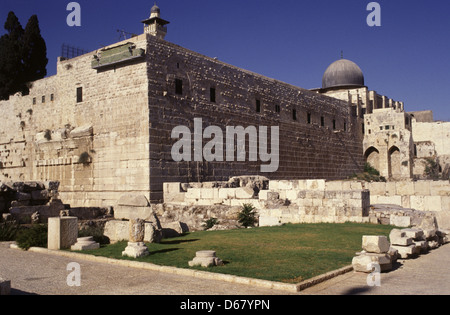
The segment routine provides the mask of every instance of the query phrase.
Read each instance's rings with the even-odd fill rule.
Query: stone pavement
[[[73,295],[296,295],[336,295],[359,294],[392,295],[413,295],[450,294],[450,245],[446,245],[416,259],[401,261],[395,271],[381,274],[380,287],[368,287],[366,280],[368,275],[351,272],[322,283],[298,293],[274,290],[248,285],[230,283],[217,280],[203,279],[154,271],[137,269],[102,263],[80,260],[74,260],[81,265],[81,287],[68,287],[66,280],[70,272],[66,270],[68,264],[75,261],[70,258],[34,252],[26,252],[16,249],[10,249],[8,243],[0,243],[0,275],[11,281],[12,294]]]

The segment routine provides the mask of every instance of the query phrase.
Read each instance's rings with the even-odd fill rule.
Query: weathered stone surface
[[[93,134],[93,126],[89,125],[85,125],[74,129],[70,132],[70,137],[72,138],[76,138],[92,136]]]
[[[387,253],[390,247],[390,244],[386,236],[363,236],[362,241],[362,248],[366,251],[370,253]]]
[[[418,249],[416,245],[403,246],[393,245],[391,247],[398,251],[398,253],[399,257],[403,259],[407,259],[418,254],[419,251],[420,253],[420,248]]]
[[[142,242],[128,242],[128,245],[122,253],[122,256],[125,256],[133,258],[137,258],[146,256],[150,255],[147,246]]]
[[[149,202],[147,198],[143,195],[139,195],[125,194],[120,197],[117,204],[120,206],[144,207],[148,207],[149,206]]]
[[[71,246],[71,250],[76,251],[93,250],[98,249],[100,248],[100,244],[95,242],[92,236],[90,237],[85,237],[79,238],[77,239],[77,243]]]
[[[144,241],[145,233],[145,221],[141,219],[131,219],[129,223],[129,229],[130,227],[129,234],[129,242],[134,243],[140,243]]]
[[[412,238],[414,240],[421,240],[424,234],[423,230],[418,228],[410,228],[406,229],[402,229],[402,232],[404,232],[406,237],[408,238]]]
[[[201,266],[206,268],[214,266],[222,266],[223,264],[222,260],[216,257],[216,252],[214,251],[207,250],[203,251],[199,251],[196,253],[196,257],[191,261],[189,261],[188,265],[192,267],[195,266]]]
[[[396,226],[399,227],[407,227],[411,226],[411,217],[407,216],[399,216],[391,215],[390,220],[390,225]]]
[[[48,249],[55,250],[68,249],[77,242],[78,232],[78,219],[75,217],[57,217],[53,218],[49,218],[48,223]]]
[[[389,237],[391,245],[404,246],[408,246],[412,244],[413,244],[413,242],[412,238],[410,238],[406,237],[406,233],[401,230],[397,229],[393,229],[390,233]]]
[[[392,269],[392,265],[391,258],[388,254],[363,253],[362,254],[354,257],[352,261],[352,265],[354,269],[354,271],[359,272],[370,273],[374,270],[368,267],[372,264],[379,264],[382,272],[388,271]]]
[[[129,221],[114,220],[110,220],[105,224],[104,235],[109,238],[110,242],[113,243],[124,240],[129,240]],[[159,243],[162,238],[162,229],[156,224],[152,222],[145,222],[145,231],[144,242],[153,243]]]

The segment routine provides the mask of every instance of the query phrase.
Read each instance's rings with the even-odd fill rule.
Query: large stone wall
[[[128,192],[136,192],[149,196],[148,99],[146,61],[135,62],[97,70],[91,68],[94,53],[67,60],[58,60],[57,75],[34,82],[29,95],[25,96],[11,96],[8,102],[0,102],[0,109],[3,117],[0,126],[0,180],[5,182],[17,180],[60,181],[60,198],[74,206],[107,206],[114,205],[121,194]],[[132,38],[136,46],[146,48],[146,36]],[[77,88],[82,88],[82,102],[77,102]]]
[[[230,176],[245,175],[262,175],[272,179],[299,179],[314,178],[341,179],[361,170],[364,163],[362,152],[362,138],[348,102],[328,97],[247,71],[201,55],[165,41],[150,36],[148,49],[149,73],[150,145],[151,199],[162,199],[162,183],[167,182],[201,182],[217,180],[227,180]],[[170,156],[171,148],[175,140],[171,139],[171,130],[178,125],[187,126],[193,132],[194,118],[203,118],[203,129],[211,125],[218,126],[224,131],[227,126],[279,126],[280,163],[277,173],[261,173],[260,168],[261,162],[248,162],[248,152],[246,162],[174,162]],[[175,93],[175,79],[183,81],[183,94],[179,95]],[[210,88],[216,89],[216,102],[210,102]],[[260,100],[260,113],[256,108],[256,101]],[[308,113],[312,122],[308,125]],[[322,116],[324,125],[320,125]],[[294,121],[294,110],[297,117]],[[206,139],[203,144],[210,140]]]
[[[280,165],[277,172],[262,174],[272,179],[289,179],[314,178],[341,179],[361,170],[364,163],[360,133],[348,103],[325,96],[234,67],[149,35],[141,35],[131,39],[137,49],[146,49],[146,54],[141,58],[107,67],[92,68],[93,57],[102,54],[100,50],[68,60],[58,59],[57,75],[34,82],[28,96],[15,95],[0,104],[3,119],[0,125],[0,181],[60,181],[60,197],[74,207],[103,206],[115,205],[120,196],[127,193],[145,196],[153,202],[163,201],[163,182],[181,182],[225,180],[231,176],[245,174],[256,175],[261,173],[261,161],[248,162],[248,152],[246,162],[174,162],[170,151],[176,140],[171,138],[172,129],[180,124],[193,130],[194,118],[203,118],[203,129],[213,124],[225,131],[226,126],[269,126],[279,126]],[[183,81],[183,93],[179,95],[175,93],[175,78]],[[209,102],[210,87],[216,90],[216,102]],[[260,112],[256,112],[256,100],[260,101]],[[82,101],[77,94],[82,88]],[[312,123],[306,122],[309,112]],[[111,46],[125,45],[126,41]]]

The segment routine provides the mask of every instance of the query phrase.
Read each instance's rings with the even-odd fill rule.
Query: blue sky
[[[370,89],[399,101],[404,101],[406,111],[433,110],[435,119],[450,121],[450,0],[395,0],[377,1],[381,6],[381,27],[369,27],[365,21],[369,13],[366,8],[370,0],[282,0],[278,1],[258,0],[158,0],[157,4],[161,9],[162,18],[169,20],[167,40],[211,57],[216,57],[225,62],[307,89],[320,87],[323,74],[329,64],[340,58],[341,51],[344,51],[344,57],[357,63],[364,72],[366,84]],[[9,11],[14,11],[24,27],[31,14],[38,14],[42,34],[47,44],[49,63],[47,67],[50,76],[56,73],[56,58],[60,55],[62,43],[66,43],[90,51],[119,41],[118,29],[140,34],[144,31],[140,21],[148,17],[154,1],[133,0],[129,1],[77,0],[81,7],[81,27],[70,27],[66,24],[68,0],[0,0],[0,34],[4,33],[3,26]]]

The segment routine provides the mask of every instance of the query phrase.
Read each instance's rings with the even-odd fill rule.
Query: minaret
[[[151,14],[149,18],[143,21],[144,25],[144,33],[153,35],[161,39],[164,39],[167,33],[167,29],[166,25],[170,23],[170,22],[160,18],[160,8],[155,4],[151,10]]]

